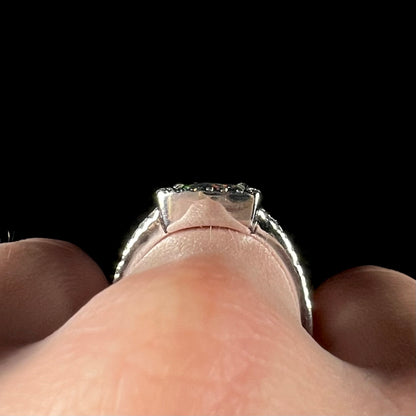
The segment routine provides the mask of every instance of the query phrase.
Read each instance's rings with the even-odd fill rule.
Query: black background
[[[414,261],[414,150],[409,131],[410,111],[406,104],[406,54],[391,38],[391,31],[363,31],[354,38],[350,26],[345,24],[341,30],[308,27],[297,39],[294,32],[284,38],[272,34],[228,35],[226,39],[201,34],[196,40],[188,33],[149,39],[138,36],[130,43],[121,35],[116,42],[103,34],[78,38],[63,34],[57,40],[39,27],[35,37],[25,36],[10,48],[3,85],[5,91],[1,146],[2,186],[0,197],[0,234],[2,241],[34,237],[58,238],[76,243],[96,260],[108,277],[112,273],[122,244],[134,224],[147,213],[153,204],[152,194],[159,187],[197,181],[227,183],[244,182],[263,191],[263,207],[278,220],[297,246],[315,286],[344,269],[365,264],[373,264],[395,269],[416,277]]]
[[[50,144],[44,144],[45,155],[26,162],[15,160],[13,168],[6,172],[14,187],[3,193],[2,214],[3,240],[9,230],[14,240],[35,236],[63,239],[77,244],[96,260],[108,276],[111,274],[123,241],[131,229],[153,206],[152,194],[158,188],[179,182],[208,181],[227,183],[246,182],[263,192],[263,206],[279,221],[297,246],[309,271],[314,285],[347,268],[365,264],[374,264],[397,269],[414,276],[412,236],[414,231],[412,203],[411,167],[406,165],[405,148],[395,155],[393,143],[386,148],[377,143],[366,149],[359,144],[342,141],[329,137],[322,143],[291,139],[277,131],[267,138],[253,129],[246,137],[247,142],[194,134],[189,143],[183,143],[172,135],[166,146],[157,142],[144,146],[115,138],[106,144],[98,142],[90,148],[75,143],[69,139],[56,145],[62,151],[48,152]],[[400,158],[403,151],[403,164]],[[289,146],[287,140],[293,140]]]

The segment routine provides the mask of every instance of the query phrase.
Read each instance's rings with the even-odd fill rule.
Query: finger
[[[65,322],[83,305],[93,296],[107,286],[105,277],[94,261],[74,245],[61,241],[46,239],[29,239],[16,242],[0,244],[0,345],[3,349],[7,347],[25,344],[40,340],[53,332]]]
[[[129,275],[96,296],[63,327],[39,344],[29,360],[7,364],[0,376],[0,413],[24,413],[29,407],[33,413],[75,414],[324,414],[352,414],[359,414],[364,405],[368,414],[380,415],[386,401],[377,390],[367,385],[361,373],[345,367],[343,363],[319,347],[301,326],[297,301],[294,297],[282,260],[272,255],[270,248],[251,236],[224,229],[190,229],[171,234],[154,247]],[[25,391],[25,402],[17,400]],[[316,390],[325,391],[323,398]],[[60,364],[51,366],[50,361]]]
[[[346,271],[324,283],[317,291],[315,295],[314,325],[315,337],[323,347],[341,359],[362,367],[370,368],[389,377],[393,375],[416,378],[416,281],[405,275],[395,271],[373,266],[367,266]]]

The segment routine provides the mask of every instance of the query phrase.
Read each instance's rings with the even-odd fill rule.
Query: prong
[[[160,213],[160,219],[161,225],[165,233],[167,233],[167,229],[170,223],[169,218],[169,206],[168,202],[170,194],[174,191],[172,188],[161,188],[163,189],[159,189],[156,193],[156,198],[158,206]]]
[[[244,193],[247,187],[248,186],[244,183],[238,183],[235,187],[236,192],[240,193]]]
[[[257,222],[257,210],[259,209],[261,200],[261,192],[258,190],[253,188],[249,188],[250,192],[253,196],[253,204],[251,216],[250,227],[249,227],[251,232],[254,233],[256,228]]]
[[[181,183],[177,183],[179,184],[175,184],[173,187],[174,190],[177,191],[182,191],[185,185]]]

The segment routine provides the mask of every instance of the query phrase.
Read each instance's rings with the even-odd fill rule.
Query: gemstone
[[[172,187],[176,192],[182,192],[186,191],[191,192],[201,192],[216,193],[239,192],[244,192],[247,186],[243,184],[234,185],[213,183],[195,183],[191,184],[186,185],[182,184],[178,184]]]

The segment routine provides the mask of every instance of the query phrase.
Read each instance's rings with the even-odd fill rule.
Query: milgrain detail
[[[125,395],[125,391],[128,386],[126,386],[126,382],[125,378],[121,372],[116,382],[112,392],[114,405],[113,406],[112,413],[116,415],[121,413],[123,409]]]
[[[155,208],[137,227],[132,235],[127,242],[122,252],[120,261],[117,265],[116,270],[114,274],[114,282],[121,278],[122,274],[131,258],[134,251],[142,241],[142,240],[146,240],[146,235],[147,231],[156,225],[159,221],[160,213],[159,209]]]

